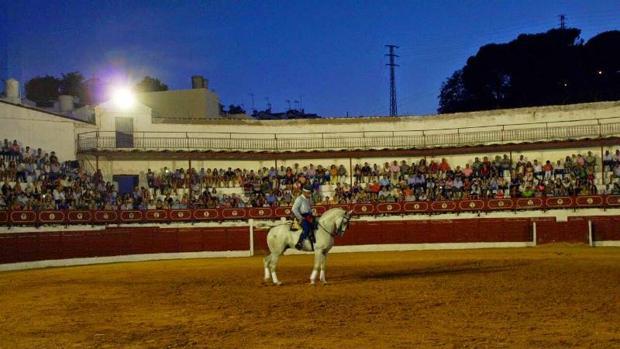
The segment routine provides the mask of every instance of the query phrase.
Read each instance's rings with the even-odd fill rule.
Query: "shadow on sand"
[[[476,274],[501,272],[514,270],[529,263],[512,263],[508,264],[504,263],[495,265],[485,265],[478,263],[473,263],[454,265],[448,265],[434,266],[423,268],[396,270],[385,271],[357,272],[352,273],[352,279],[346,280],[342,280],[343,282],[357,280],[386,280],[406,278],[426,277],[443,275],[466,274]]]

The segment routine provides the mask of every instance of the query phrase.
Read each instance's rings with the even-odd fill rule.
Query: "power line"
[[[399,47],[395,45],[384,45],[389,48],[389,53],[384,56],[389,56],[389,63],[385,65],[390,66],[390,116],[398,116],[397,107],[396,91],[395,80],[395,67],[400,66],[395,63],[395,57],[398,57],[398,55],[394,54],[394,50]]]

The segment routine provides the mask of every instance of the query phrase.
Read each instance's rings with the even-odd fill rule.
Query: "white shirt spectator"
[[[603,160],[606,161],[612,161],[614,160],[612,154],[610,153],[606,153],[604,156]]]
[[[62,190],[54,189],[53,192],[53,197],[55,201],[64,201],[65,199],[65,195],[63,191]]]
[[[540,163],[536,163],[533,168],[534,168],[534,172],[537,173],[543,172],[543,169],[541,164]]]
[[[453,184],[454,188],[458,189],[462,189],[464,186],[464,184],[460,177],[456,177],[454,180]]]

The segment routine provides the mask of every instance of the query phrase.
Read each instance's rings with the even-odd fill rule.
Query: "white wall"
[[[34,149],[41,148],[45,152],[55,151],[61,161],[76,159],[76,134],[80,132],[86,132],[94,129],[94,127],[82,122],[75,121],[55,115],[16,105],[0,102],[0,142],[7,138],[10,142],[15,139],[24,146],[29,146]]]
[[[350,119],[275,120],[264,121],[250,120],[209,120],[196,124],[152,124],[150,116],[150,109],[142,105],[136,107],[134,111],[123,111],[123,116],[134,115],[134,132],[191,133],[212,132],[221,132],[223,136],[232,133],[232,138],[271,138],[275,132],[279,138],[310,137],[321,137],[321,133],[344,132],[340,134],[332,134],[331,137],[360,137],[363,132],[383,131],[403,135],[412,135],[421,134],[423,130],[427,133],[442,133],[459,128],[475,128],[464,130],[472,133],[478,128],[498,130],[503,126],[507,129],[528,127],[523,123],[548,123],[551,127],[565,121],[584,121],[581,123],[589,123],[598,118],[620,117],[620,102],[601,102],[571,105],[523,108],[426,116],[380,117],[370,117]],[[114,131],[114,117],[119,115],[111,104],[103,104],[97,107],[97,121],[101,131]],[[263,136],[256,134],[248,135],[248,133],[263,133]],[[540,124],[529,127],[540,127]]]
[[[116,107],[110,102],[99,105],[99,106],[95,108],[96,114],[96,124],[99,131],[116,131],[116,126],[115,122],[117,117],[129,117],[133,118],[133,124],[134,132],[141,131],[145,131],[145,130],[151,122],[151,109],[145,105],[137,103],[135,106],[127,110],[120,109]]]

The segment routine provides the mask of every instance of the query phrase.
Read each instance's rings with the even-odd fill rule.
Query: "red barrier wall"
[[[485,242],[518,242],[531,241],[531,223],[529,219],[461,219],[459,220],[421,220],[378,222],[353,222],[342,239],[337,240],[339,245],[382,244],[413,243],[454,243]]]
[[[114,256],[137,254],[210,251],[248,250],[249,242],[248,227],[194,228],[125,227],[117,228],[109,227],[104,230],[88,231],[67,231],[0,234],[0,263],[8,263],[43,260],[91,257]]]
[[[620,240],[620,217],[591,217],[589,218],[592,222],[592,232],[594,241],[616,241]]]
[[[267,251],[268,249],[266,238],[268,233],[268,229],[254,229],[254,240],[253,238],[255,252],[256,251]]]
[[[581,243],[588,243],[588,219],[580,217],[572,218],[572,217],[566,222],[556,222],[555,218],[547,219],[536,219],[537,233],[537,244],[553,243],[558,242]]]
[[[103,230],[69,231],[48,231],[0,234],[0,263],[8,263],[43,260],[138,254],[213,251],[249,250],[249,227],[187,227],[181,228],[136,226],[132,227],[107,227]],[[532,240],[532,221],[537,222],[537,244],[559,242],[588,243],[588,220],[592,221],[593,237],[595,241],[610,240],[620,240],[620,216],[602,217],[572,217],[566,222],[556,222],[555,218],[533,219],[495,219],[413,220],[391,221],[352,221],[344,237],[336,239],[336,245],[361,245],[384,244],[503,242],[528,242]],[[268,230],[258,228],[254,233],[254,250],[267,251],[266,237]]]

